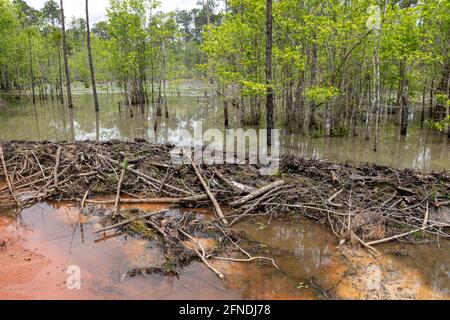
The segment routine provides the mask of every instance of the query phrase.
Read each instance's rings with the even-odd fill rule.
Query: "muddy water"
[[[383,247],[384,257],[375,261],[363,251],[336,248],[336,240],[324,227],[307,221],[292,219],[268,223],[267,219],[255,219],[239,224],[237,228],[245,232],[251,241],[252,247],[258,247],[258,253],[274,258],[280,270],[260,263],[234,263],[213,260],[213,265],[227,275],[228,281],[222,282],[201,263],[193,263],[183,269],[179,278],[154,275],[131,277],[126,276],[128,271],[135,268],[142,268],[160,262],[163,257],[156,243],[146,241],[123,235],[106,238],[93,234],[100,226],[97,216],[85,218],[79,223],[79,211],[76,205],[41,204],[23,211],[20,217],[13,217],[11,213],[5,212],[0,215],[0,298],[5,299],[228,299],[309,299],[342,298],[352,299],[417,298],[423,299],[450,298],[449,268],[450,264],[450,245],[441,242],[441,249],[429,246],[409,247],[390,245]],[[81,290],[68,290],[67,285],[68,277],[67,270],[72,264],[81,268]],[[151,206],[143,209],[154,210],[161,208]],[[209,214],[204,211],[198,214]]]
[[[181,128],[191,130],[202,126],[204,130],[211,128],[223,129],[223,103],[215,99],[205,98],[203,93],[197,92],[192,88],[188,87],[183,89],[181,97],[170,97],[168,103],[170,119],[155,117],[153,105],[144,107],[146,113],[142,114],[139,107],[119,109],[120,95],[115,95],[100,94],[100,115],[95,117],[92,96],[81,91],[73,97],[75,106],[72,116],[67,109],[55,102],[33,105],[25,100],[17,101],[8,100],[8,105],[0,110],[0,140],[26,139],[31,140],[72,140],[99,139],[103,140],[143,138],[153,142],[176,142],[179,135],[176,131]],[[313,158],[326,158],[338,161],[353,161],[361,163],[377,163],[402,168],[412,168],[420,170],[440,170],[450,168],[450,149],[449,140],[443,135],[432,132],[420,125],[421,108],[412,108],[408,137],[399,137],[398,128],[394,123],[394,116],[384,116],[387,120],[380,131],[380,149],[378,153],[373,152],[373,141],[364,140],[364,122],[359,123],[358,137],[332,138],[317,138],[283,129],[281,133],[281,152]],[[233,107],[230,111],[231,128],[238,126],[236,112]],[[278,127],[283,128],[281,122]]]

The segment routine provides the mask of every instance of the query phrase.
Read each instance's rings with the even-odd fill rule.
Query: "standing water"
[[[142,108],[138,106],[132,108],[121,106],[122,96],[118,94],[100,94],[100,113],[98,119],[95,114],[93,100],[90,94],[82,94],[74,95],[74,106],[73,115],[57,102],[34,105],[30,102],[20,101],[10,101],[7,106],[0,109],[0,118],[2,122],[0,129],[0,140],[94,140],[98,138],[102,140],[115,139],[131,140],[138,138],[160,143],[173,143],[178,141],[177,130],[182,129],[193,130],[201,124],[204,130],[211,128],[223,130],[223,105],[221,101],[202,96],[190,96],[170,97],[168,101],[169,119],[155,116],[154,106],[146,106]],[[415,108],[411,113],[408,137],[401,137],[392,115],[380,129],[380,147],[378,152],[373,152],[373,142],[364,139],[364,123],[360,121],[357,136],[337,137],[333,138],[315,137],[286,129],[281,129],[281,153],[292,154],[308,158],[327,159],[340,162],[347,161],[386,165],[398,168],[410,168],[418,170],[445,170],[450,168],[450,140],[444,135],[436,133],[420,123],[421,108]],[[233,112],[231,116],[230,128],[239,127]]]

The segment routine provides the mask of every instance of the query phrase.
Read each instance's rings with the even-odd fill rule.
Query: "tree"
[[[69,109],[72,109],[73,107],[71,88],[71,81],[69,68],[68,61],[68,52],[66,35],[65,24],[64,9],[63,4],[63,0],[60,0],[61,18],[61,26],[63,46],[64,65],[64,69],[66,77],[66,88],[67,92],[68,104]]]
[[[97,91],[95,76],[95,72],[93,62],[92,56],[91,41],[91,37],[89,21],[89,0],[86,0],[86,26],[87,36],[86,34],[87,44],[88,54],[90,71],[91,79],[93,94],[94,98],[95,110],[97,113],[99,110],[99,105]]]
[[[274,101],[272,85],[272,29],[272,0],[267,0],[267,6],[266,37],[266,74],[267,96],[267,106],[266,104],[267,112],[267,123],[268,137],[267,141],[269,146],[272,145],[272,131],[274,128]]]

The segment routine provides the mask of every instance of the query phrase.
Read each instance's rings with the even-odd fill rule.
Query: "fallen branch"
[[[328,204],[334,207],[341,208],[344,206],[341,204],[337,204],[333,203],[333,199],[334,200],[345,190],[343,189],[342,189],[330,197],[327,201]]]
[[[60,164],[61,154],[63,149],[62,146],[59,146],[56,153],[56,164],[55,164],[53,176],[54,176],[54,188],[57,189],[58,189],[58,179],[59,177],[58,172]]]
[[[285,181],[281,180],[273,183],[269,185],[259,189],[251,193],[245,197],[232,203],[231,204],[232,207],[242,206],[250,201],[255,199],[265,194],[271,190],[284,185]]]
[[[201,252],[197,249],[193,249],[188,246],[182,242],[184,246],[190,250],[195,252],[197,255],[207,267],[215,273],[221,280],[225,280],[225,276],[208,262],[206,257],[206,253],[202,245],[193,237],[181,229],[178,229],[178,231],[187,237],[195,244],[200,248]]]
[[[228,223],[219,204],[203,178],[195,164],[190,155],[188,155],[189,158],[191,162],[193,168],[196,174],[204,189],[215,208],[215,210],[217,217],[221,220],[224,225],[227,225]]]
[[[9,190],[12,197],[13,197],[16,204],[16,205],[20,207],[20,203],[17,198],[14,191],[13,185],[8,173],[6,163],[4,157],[3,149],[1,145],[0,146],[0,158],[2,165],[6,181],[8,185]]]
[[[421,228],[420,228],[409,232],[398,235],[383,239],[374,241],[367,243],[367,245],[372,246],[380,244],[385,243],[402,238],[427,229],[433,227],[431,226],[426,226]]]
[[[181,198],[152,198],[138,199],[120,198],[120,203],[127,204],[177,204],[193,202],[200,201],[209,200],[208,195],[204,194],[205,195],[200,195],[196,196]],[[97,204],[101,205],[102,204],[106,205],[111,204],[115,204],[115,200],[87,200],[87,203],[92,204]]]
[[[246,193],[250,193],[255,191],[255,189],[251,187],[245,185],[234,181],[232,181],[226,178],[220,171],[215,168],[212,169],[212,170],[217,177],[221,180],[230,188],[237,191]]]
[[[115,214],[118,214],[119,212],[120,197],[121,189],[125,174],[125,168],[123,168],[121,172],[121,174],[118,182],[117,189],[115,204],[114,210]]]

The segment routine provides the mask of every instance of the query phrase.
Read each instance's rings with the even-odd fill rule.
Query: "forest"
[[[93,1],[80,0],[84,17],[67,15],[68,1],[47,0],[37,9],[24,0],[0,0],[0,268],[0,289],[0,299],[184,299],[449,299],[450,203],[450,0],[200,0],[189,9],[164,10],[164,0],[107,0],[106,14],[100,18],[91,12]],[[222,134],[232,130],[231,144],[245,149],[241,160],[239,151],[213,152],[204,136],[190,147],[177,148],[188,129],[206,129]],[[249,163],[253,157],[261,161],[263,151],[277,166],[271,174],[263,174],[264,164]],[[67,269],[88,273],[81,284],[63,280]],[[226,164],[196,158],[196,151],[227,157]],[[252,139],[253,129],[261,129],[258,142]],[[184,162],[173,161],[183,153]]]
[[[240,125],[257,125],[267,123],[266,110],[274,109],[275,122],[306,132],[313,131],[325,136],[338,136],[355,134],[357,126],[364,126],[366,139],[374,138],[377,149],[379,127],[385,113],[395,114],[401,135],[407,135],[409,108],[415,103],[430,107],[422,112],[422,121],[450,137],[449,122],[450,60],[449,56],[450,4],[446,1],[433,0],[421,1],[313,1],[275,1],[271,10],[271,75],[267,77],[267,19],[266,1],[234,0],[221,3],[211,0],[201,2],[201,7],[189,11],[159,12],[158,1],[137,0],[110,1],[106,20],[95,24],[91,31],[86,19],[81,18],[64,21],[61,14],[61,5],[52,0],[46,2],[42,10],[35,10],[22,0],[1,0],[0,49],[1,90],[41,100],[58,99],[71,105],[70,83],[81,80],[87,88],[92,86],[91,72],[103,90],[119,87],[126,103],[132,105],[157,102],[157,115],[167,115],[167,92],[174,90],[181,79],[202,79],[213,94],[224,97],[224,108],[237,107]],[[274,107],[266,108],[268,91],[273,93]]]

